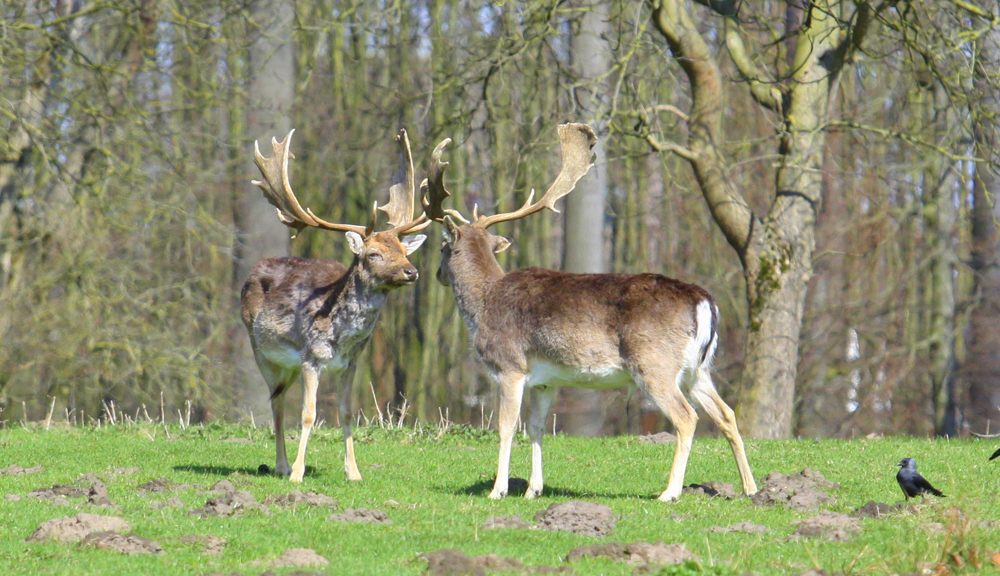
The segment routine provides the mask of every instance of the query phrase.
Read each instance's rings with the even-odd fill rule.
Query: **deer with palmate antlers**
[[[522,207],[513,212],[481,217],[474,208],[472,222],[440,204],[450,195],[443,184],[443,143],[434,151],[424,202],[428,217],[445,225],[439,281],[451,287],[478,354],[499,385],[499,463],[490,499],[499,499],[507,494],[511,445],[525,390],[531,395],[528,425],[533,463],[525,497],[532,498],[543,493],[542,435],[549,408],[558,387],[613,388],[634,383],[644,390],[675,426],[678,438],[669,480],[660,500],[675,500],[680,496],[697,419],[694,405],[702,407],[720,428],[732,447],[745,495],[757,492],[734,414],[715,389],[709,371],[718,341],[718,309],[711,295],[702,288],[656,274],[574,274],[537,268],[527,268],[504,273],[494,255],[509,247],[509,240],[486,231],[493,224],[522,218],[547,208],[555,212],[554,203],[572,191],[577,181],[589,171],[596,137],[590,127],[582,124],[559,125],[562,167],[556,179],[542,198],[533,204],[533,192]]]
[[[397,138],[401,160],[390,190],[390,203],[384,207],[374,205],[368,226],[328,223],[300,205],[291,188],[288,175],[292,130],[281,143],[272,138],[273,156],[264,158],[255,142],[255,161],[264,179],[252,182],[262,189],[268,201],[275,206],[281,221],[298,232],[307,227],[346,232],[349,247],[355,256],[350,266],[331,260],[293,258],[267,258],[256,264],[242,290],[242,319],[247,328],[258,367],[269,386],[276,441],[276,473],[298,483],[304,479],[306,446],[316,415],[316,401],[319,376],[325,369],[341,380],[339,414],[345,442],[345,469],[348,480],[361,480],[354,453],[351,431],[351,386],[357,357],[370,337],[389,290],[416,282],[419,273],[407,258],[427,238],[423,235],[403,237],[405,233],[416,232],[430,224],[425,214],[413,219],[414,197],[413,168],[407,133],[403,129]],[[283,429],[284,392],[301,376],[303,387],[302,430],[295,462],[289,468]],[[379,208],[388,214],[391,229],[374,232]]]

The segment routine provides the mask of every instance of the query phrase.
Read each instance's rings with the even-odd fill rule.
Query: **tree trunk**
[[[250,98],[246,130],[247,141],[240,146],[245,150],[246,178],[235,206],[234,221],[236,229],[236,259],[233,279],[237,294],[257,261],[266,257],[288,255],[290,230],[282,224],[258,188],[249,182],[258,176],[252,155],[254,140],[260,140],[262,153],[269,156],[271,137],[282,139],[290,129],[290,113],[293,100],[294,72],[292,33],[293,5],[286,0],[255,0],[250,7],[251,23],[248,68]],[[242,341],[234,348],[238,382],[238,405],[242,410],[252,412],[255,418],[266,418],[270,413],[267,388],[253,360],[247,335],[242,329],[238,332]]]
[[[605,210],[607,191],[607,164],[604,145],[607,132],[606,106],[600,100],[606,93],[603,77],[608,73],[611,53],[605,37],[609,31],[607,3],[593,0],[580,0],[576,6],[585,11],[570,41],[572,66],[581,83],[573,95],[581,111],[582,119],[593,127],[598,135],[598,141],[594,148],[596,166],[577,185],[574,193],[567,197],[565,207],[565,229],[562,267],[564,271],[579,273],[602,273],[607,271],[607,257],[605,253]],[[573,435],[593,437],[603,434],[606,418],[604,407],[608,404],[609,392],[579,388],[562,388],[556,401],[557,422],[562,430]]]
[[[861,14],[855,23],[855,35],[847,40],[836,13],[843,11],[839,2],[812,2],[797,35],[789,82],[782,86],[757,67],[743,41],[732,3],[711,3],[712,7],[725,18],[725,39],[731,58],[749,85],[752,97],[763,107],[782,115],[784,129],[778,153],[780,157],[775,195],[766,215],[758,218],[729,178],[729,165],[718,145],[727,140],[722,125],[723,79],[713,55],[687,8],[680,1],[664,0],[654,11],[654,24],[667,40],[673,55],[690,79],[692,99],[687,146],[663,143],[648,137],[655,148],[675,152],[689,161],[716,222],[743,263],[749,307],[747,349],[737,410],[744,432],[755,437],[783,438],[792,434],[799,341],[808,284],[811,276],[817,212],[821,202],[824,135],[830,96],[847,51],[860,41],[871,15]]]
[[[968,390],[964,414],[971,432],[995,434],[1000,427],[1000,234],[997,227],[1000,216],[1000,156],[998,152],[1000,141],[996,119],[1000,113],[1000,97],[996,90],[996,72],[1000,57],[1000,33],[995,30],[983,38],[975,79],[975,87],[980,96],[974,115],[975,156],[983,160],[976,163],[973,194],[971,256],[971,265],[975,275],[974,308],[971,314],[967,343],[967,358],[961,371]]]

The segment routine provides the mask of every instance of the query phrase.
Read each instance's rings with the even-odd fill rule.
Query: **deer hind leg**
[[[756,493],[757,489],[746,455],[743,441],[739,432],[734,412],[724,401],[718,393],[712,382],[709,372],[703,368],[698,368],[697,373],[697,381],[692,391],[692,398],[701,406],[722,432],[729,442],[740,474],[744,494],[749,495]]]
[[[298,375],[297,370],[284,370],[279,367],[271,365],[267,360],[257,353],[255,348],[255,355],[259,369],[267,384],[270,392],[270,401],[272,413],[276,446],[276,456],[274,474],[287,477],[291,472],[286,453],[284,429],[284,394]]]
[[[686,376],[678,362],[663,366],[658,366],[655,371],[645,368],[638,374],[633,374],[634,379],[643,387],[663,413],[673,424],[677,437],[675,453],[666,490],[660,495],[659,500],[664,501],[677,500],[681,493],[698,417],[696,411],[685,398],[681,390],[681,378]]]
[[[316,401],[318,386],[318,369],[309,362],[303,362],[302,367],[303,397],[302,418],[302,429],[298,449],[297,457],[291,468],[290,482],[302,482],[305,470],[305,455],[310,433],[316,417]]]
[[[352,432],[352,388],[354,372],[354,365],[352,364],[341,377],[339,415],[345,443],[345,450],[344,463],[346,476],[349,481],[362,481],[362,476],[356,462]]]
[[[499,376],[500,399],[498,423],[500,442],[497,473],[494,486],[489,496],[492,499],[502,499],[508,492],[509,469],[512,441],[520,411],[526,375],[519,373],[504,373]]]
[[[541,495],[543,490],[542,445],[545,424],[550,407],[558,388],[554,386],[531,388],[530,393],[530,415],[528,425],[528,430],[531,442],[532,458],[531,475],[525,497],[530,499]]]

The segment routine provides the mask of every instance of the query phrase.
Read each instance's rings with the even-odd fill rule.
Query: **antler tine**
[[[448,137],[438,144],[432,152],[430,164],[427,170],[427,176],[421,184],[421,193],[424,212],[431,221],[441,222],[446,215],[450,215],[467,224],[468,220],[455,210],[443,208],[443,203],[452,194],[445,188],[444,173],[449,163],[440,159],[446,147],[453,141]]]
[[[558,126],[558,130],[561,146],[561,170],[550,187],[538,202],[532,204],[533,190],[524,205],[516,211],[475,218],[474,225],[481,228],[486,228],[496,223],[519,219],[547,208],[555,212],[559,212],[554,206],[555,202],[572,191],[577,183],[589,170],[593,165],[591,151],[597,140],[592,128],[585,124],[569,123]]]
[[[414,197],[415,190],[414,183],[414,172],[409,141],[406,130],[402,128],[395,139],[399,146],[400,162],[389,190],[389,203],[379,208],[389,216],[389,224],[393,227],[398,227],[413,221]]]
[[[290,142],[295,131],[293,128],[281,142],[272,137],[272,156],[266,159],[260,152],[258,142],[254,142],[254,161],[263,176],[263,180],[252,180],[252,184],[260,187],[269,203],[276,207],[281,222],[296,230],[293,238],[307,226],[336,231],[352,231],[365,234],[366,228],[362,226],[332,223],[319,218],[309,209],[303,209],[292,190],[288,175],[288,158],[295,158],[290,152]]]

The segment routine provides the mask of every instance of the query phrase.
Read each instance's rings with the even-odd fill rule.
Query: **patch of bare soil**
[[[480,527],[480,529],[492,529],[509,528],[524,529],[529,528],[532,526],[523,520],[519,514],[514,516],[498,516],[487,519]]]
[[[343,513],[333,514],[327,518],[327,522],[340,522],[347,523],[364,522],[378,524],[391,524],[392,522],[384,511],[358,507],[360,508],[348,508]]]
[[[164,552],[161,546],[155,541],[132,534],[124,535],[110,531],[102,531],[89,533],[80,543],[81,546],[90,546],[100,549],[113,551],[128,555],[145,554],[156,554]]]
[[[208,491],[209,492],[222,494],[229,493],[236,491],[236,488],[231,481],[227,480],[220,480],[213,485]]]
[[[153,480],[143,483],[137,487],[137,492],[148,492],[153,493],[168,492],[185,491],[195,489],[204,489],[204,486],[193,484],[179,484],[162,478]]]
[[[552,504],[546,509],[537,513],[534,518],[542,529],[566,531],[598,537],[606,535],[615,528],[616,515],[609,507],[595,503],[583,501],[572,501],[568,502]]]
[[[710,497],[719,497],[727,499],[734,499],[739,495],[731,484],[723,482],[714,481],[710,481],[702,484],[692,484],[683,488],[681,493],[690,494],[703,494]]]
[[[104,507],[112,507],[115,505],[109,500],[108,491],[104,483],[99,480],[93,483],[92,483],[88,490],[88,502],[93,505]]]
[[[627,544],[611,543],[576,547],[567,555],[566,560],[571,561],[592,557],[605,557],[613,560],[626,562],[630,565],[638,567],[649,567],[683,563],[690,560],[699,561],[698,557],[686,549],[683,544],[676,544],[666,545],[661,541],[654,544],[643,542],[635,542]]]
[[[281,506],[286,507],[293,507],[299,505],[305,505],[319,507],[336,507],[337,501],[327,495],[310,491],[305,493],[297,490],[294,490],[288,494],[272,495],[265,496],[264,504]]]
[[[671,444],[676,442],[676,436],[664,431],[658,433],[638,436],[638,440],[643,443],[650,444]]]
[[[531,566],[525,566],[521,561],[514,558],[502,557],[496,554],[490,554],[472,557],[457,549],[444,549],[420,555],[429,562],[424,574],[428,576],[483,576],[494,572],[534,574],[573,573],[569,567]]]
[[[751,496],[751,500],[758,505],[775,505],[780,504],[789,509],[804,511],[815,511],[822,505],[834,503],[836,499],[828,495],[826,490],[839,488],[838,484],[825,479],[821,473],[806,467],[801,473],[785,475],[773,472],[766,477],[763,485],[755,495]]]
[[[209,535],[186,535],[179,539],[181,543],[196,546],[200,546],[202,553],[209,555],[220,555],[223,551],[227,542],[225,538]]]
[[[893,505],[872,501],[870,501],[855,510],[849,515],[856,518],[882,518],[889,514],[905,509],[905,505],[901,503]]]
[[[854,533],[861,530],[861,525],[856,519],[844,514],[827,511],[823,511],[817,515],[802,521],[791,522],[799,528],[793,533],[792,537],[801,537],[824,538],[831,541],[844,542],[850,541]]]
[[[726,527],[713,526],[709,528],[709,531],[715,533],[720,533],[743,532],[751,534],[765,534],[771,531],[765,526],[745,521]]]
[[[285,551],[281,556],[270,563],[271,567],[291,567],[314,566],[325,566],[330,563],[327,559],[317,554],[313,549],[303,548],[293,548]]]
[[[46,500],[58,505],[67,505],[71,503],[66,498],[88,498],[88,502],[95,505],[106,507],[114,506],[108,498],[107,489],[103,482],[90,472],[71,484],[56,484],[48,488],[39,488],[31,491],[25,496],[41,500]]]
[[[12,465],[5,469],[0,469],[0,476],[8,475],[15,476],[39,473],[43,471],[42,466],[34,466],[27,469],[17,465]]]
[[[207,499],[206,503],[202,508],[191,510],[191,514],[202,516],[231,516],[249,510],[267,511],[265,507],[258,503],[256,499],[251,493],[241,490],[235,490],[222,493],[213,489],[210,493],[218,494]]]
[[[81,540],[91,533],[108,531],[119,532],[128,532],[132,529],[129,524],[121,518],[117,517],[80,513],[75,516],[53,519],[42,523],[25,541],[30,542],[53,540],[64,542],[75,542]]]

